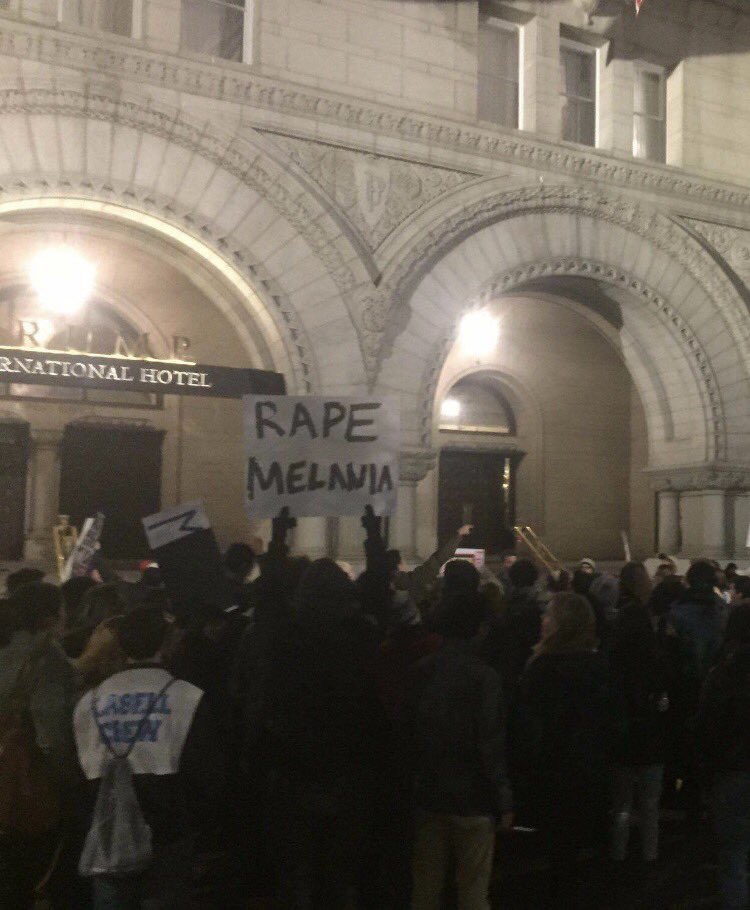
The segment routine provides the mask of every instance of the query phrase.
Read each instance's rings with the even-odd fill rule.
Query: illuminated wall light
[[[478,310],[468,313],[461,319],[458,336],[461,346],[465,352],[476,357],[489,355],[495,348],[499,339],[499,320],[486,310]]]
[[[454,419],[459,417],[461,412],[461,404],[459,400],[454,398],[447,398],[443,400],[441,407],[441,417]]]
[[[28,273],[31,285],[43,306],[57,313],[66,315],[75,313],[83,307],[94,290],[96,267],[70,246],[61,245],[44,249],[38,252],[29,264]]]

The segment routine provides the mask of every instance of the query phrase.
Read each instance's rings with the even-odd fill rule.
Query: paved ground
[[[581,874],[582,890],[590,896],[586,906],[594,910],[708,910],[718,910],[715,882],[715,865],[710,828],[704,823],[689,827],[681,817],[666,817],[662,829],[662,857],[654,869],[646,871],[637,863],[630,863],[620,872],[607,865],[594,863],[583,865]],[[498,858],[498,874],[493,887],[493,908],[505,910],[538,910],[542,905],[546,872],[536,859],[531,843],[510,842]]]

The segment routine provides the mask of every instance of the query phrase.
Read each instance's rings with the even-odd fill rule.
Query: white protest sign
[[[103,528],[105,516],[101,513],[97,513],[95,517],[90,517],[85,520],[75,546],[67,559],[61,575],[61,581],[64,582],[74,577],[88,574],[89,567],[96,550]]]
[[[210,528],[210,522],[201,501],[194,501],[179,505],[147,517],[142,520],[143,525],[150,548],[154,550],[185,537],[199,530]]]
[[[462,558],[470,562],[479,570],[483,569],[485,565],[485,561],[486,553],[485,549],[477,548],[457,548],[454,554],[456,558]]]
[[[399,420],[398,401],[394,398],[316,396],[294,397],[248,395],[243,398],[246,469],[246,507],[251,518],[273,517],[286,505],[293,516],[335,516],[360,514],[366,505],[371,505],[376,515],[386,515],[394,512],[398,482]]]

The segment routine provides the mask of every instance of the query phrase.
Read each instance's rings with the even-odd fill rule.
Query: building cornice
[[[369,102],[346,95],[262,76],[248,67],[228,63],[219,65],[173,54],[152,52],[124,39],[104,34],[89,35],[69,32],[0,17],[0,55],[119,78],[240,105],[252,113],[253,126],[268,128],[281,125],[288,134],[311,137],[320,134],[320,124],[330,123],[352,135],[391,137],[405,150],[404,156],[426,161],[431,155],[428,150],[441,149],[472,159],[481,172],[481,163],[502,161],[579,180],[593,181],[659,196],[693,200],[697,203],[747,211],[750,207],[750,190],[733,184],[703,178],[680,169],[613,157],[604,153],[539,139],[520,132],[488,129],[470,121],[424,115],[398,107]]]
[[[657,490],[679,492],[713,490],[750,490],[750,465],[715,462],[711,464],[700,465],[678,466],[671,468],[657,468],[647,469],[645,473],[650,477],[652,487]]]

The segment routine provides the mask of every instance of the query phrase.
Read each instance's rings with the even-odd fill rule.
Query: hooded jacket
[[[417,806],[432,812],[471,816],[496,816],[509,812],[512,807],[512,797],[506,769],[505,739],[506,721],[500,676],[476,654],[473,641],[457,638],[446,638],[440,650],[422,661],[415,703],[414,741],[415,795]]]
[[[712,589],[707,590],[688,588],[671,608],[670,619],[679,641],[680,674],[682,678],[686,703],[692,710],[696,709],[702,684],[718,655],[722,643],[724,603]]]
[[[702,690],[697,720],[697,744],[699,761],[708,772],[742,772],[750,775],[750,646],[744,646],[736,651],[711,671]]]

